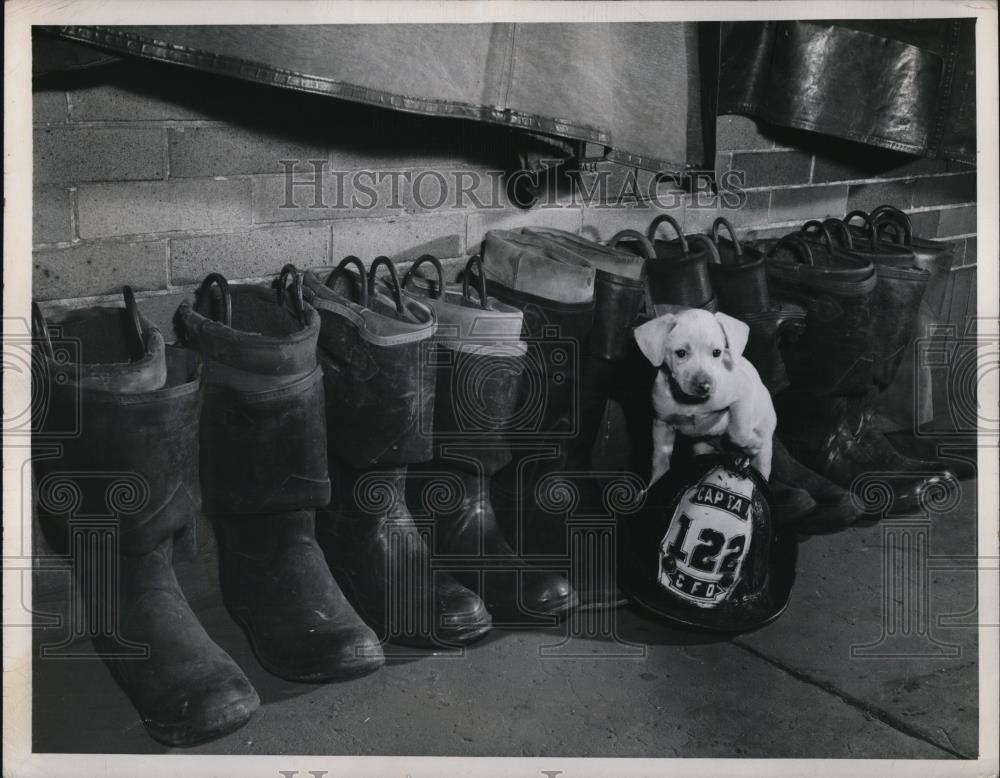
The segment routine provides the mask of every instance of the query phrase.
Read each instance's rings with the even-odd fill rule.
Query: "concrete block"
[[[68,189],[55,187],[39,187],[34,190],[33,197],[32,245],[71,241],[73,237],[71,218],[71,194]]]
[[[36,183],[71,183],[89,181],[118,181],[160,179],[164,176],[164,137],[162,129],[129,127],[123,128],[70,127],[44,127],[34,131],[34,175]]]
[[[800,151],[781,151],[734,153],[731,165],[732,171],[741,171],[745,174],[744,187],[751,188],[808,183],[812,161],[811,153]]]
[[[70,114],[72,121],[131,121],[202,120],[213,119],[212,115],[185,103],[183,95],[164,88],[163,84],[129,83],[132,79],[126,77],[69,91]],[[170,81],[170,76],[160,67],[156,73],[166,81]]]
[[[234,279],[276,276],[284,264],[291,262],[301,269],[326,263],[329,256],[330,233],[328,226],[294,226],[290,227],[258,229],[244,233],[175,238],[170,241],[171,283],[178,285],[199,283],[208,273],[217,272]]]
[[[411,261],[424,254],[431,254],[439,258],[458,257],[465,253],[466,213],[455,212],[438,215],[381,219],[344,219],[333,223],[330,259],[335,263],[344,257],[353,254],[362,259],[366,264],[379,255],[386,255],[395,262]]]
[[[977,232],[977,205],[970,205],[956,208],[941,209],[937,232],[937,236],[944,238],[955,235],[963,235]]]
[[[774,140],[760,131],[756,122],[749,118],[737,115],[719,116],[717,120],[716,137],[717,148],[721,150],[736,150],[741,151],[748,150],[769,149],[774,146]]]
[[[848,189],[846,185],[807,187],[789,189],[776,189],[772,192],[769,216],[769,222],[776,223],[791,221],[806,221],[812,219],[821,219],[829,216],[842,217],[846,212]]]
[[[944,160],[920,158],[873,147],[860,147],[856,144],[852,144],[837,155],[831,154],[817,153],[813,173],[813,183],[855,180],[864,180],[874,178],[911,178],[925,175],[943,173],[947,171],[948,163]]]
[[[890,204],[903,210],[908,210],[911,206],[916,180],[908,180],[850,185],[848,191],[847,211],[859,209],[869,212],[880,205],[885,204]]]
[[[250,181],[234,179],[225,180],[194,179],[159,182],[143,182],[82,185],[78,191],[79,234],[83,239],[125,235],[201,230],[234,230],[248,227],[250,223]]]
[[[914,191],[913,207],[958,203],[968,203],[975,202],[977,197],[975,172],[963,174],[950,175],[919,179]]]
[[[131,243],[98,242],[63,248],[41,250],[33,252],[33,285],[32,294],[35,299],[60,299],[117,293],[123,285],[128,284],[138,291],[165,288],[167,283],[166,268],[166,241],[148,241]]]

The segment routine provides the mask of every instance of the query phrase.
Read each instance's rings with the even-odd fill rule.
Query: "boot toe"
[[[149,715],[144,718],[144,724],[152,737],[165,745],[176,747],[186,747],[218,738],[238,729],[246,724],[260,705],[259,696],[247,678],[234,666],[235,672],[221,672],[213,677],[206,677],[200,685],[193,684],[188,677],[184,683],[164,693],[149,709],[157,711],[155,716]],[[193,688],[198,688],[199,692],[196,696],[190,693]]]
[[[538,571],[526,571],[522,577],[522,600],[528,612],[549,615],[562,614],[579,605],[579,598],[566,577],[558,573]]]
[[[475,593],[457,584],[449,586],[439,587],[436,593],[438,619],[435,637],[445,642],[465,644],[479,639],[487,634],[492,628],[492,617],[483,601]]]

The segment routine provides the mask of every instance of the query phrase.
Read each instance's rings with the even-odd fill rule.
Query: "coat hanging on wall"
[[[609,160],[650,170],[683,171],[715,155],[712,141],[704,143],[698,59],[698,24],[690,23],[560,24],[499,24],[92,27],[44,28],[54,40],[79,42],[103,51],[182,65],[255,82],[416,113],[486,121],[544,135],[603,146]]]
[[[920,20],[769,21],[722,23],[718,114],[743,114],[779,126],[807,130],[911,154],[974,163],[976,150],[975,63],[975,19],[926,19]]]

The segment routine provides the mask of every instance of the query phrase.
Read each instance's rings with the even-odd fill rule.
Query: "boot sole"
[[[259,697],[255,691],[252,696],[205,712],[199,716],[197,720],[173,724],[168,724],[147,720],[142,722],[152,738],[162,744],[172,747],[189,747],[213,740],[231,733],[246,725],[260,706]]]

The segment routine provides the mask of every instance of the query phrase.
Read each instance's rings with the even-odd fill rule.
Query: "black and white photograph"
[[[998,269],[997,3],[989,2],[225,2],[56,3],[16,0],[5,5],[3,409],[3,776],[224,775],[303,777],[778,775],[998,775],[1000,328]]]

